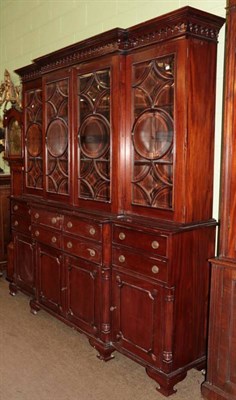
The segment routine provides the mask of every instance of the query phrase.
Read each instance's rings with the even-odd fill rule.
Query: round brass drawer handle
[[[151,245],[153,249],[155,249],[159,248],[159,242],[155,241],[153,241]]]
[[[86,250],[88,250],[91,257],[94,257],[96,253],[95,250],[89,248]]]
[[[92,236],[95,235],[96,232],[95,227],[94,229],[93,227],[89,229],[89,232]]]
[[[69,228],[72,228],[73,225],[71,221],[70,220],[67,224],[68,229]]]
[[[67,248],[72,248],[73,246],[71,242],[67,242]]]
[[[54,216],[51,220],[52,224],[56,224],[57,222],[57,218],[55,217]]]
[[[14,226],[18,226],[19,224],[20,223],[16,220],[15,219]]]
[[[16,211],[17,211],[19,207],[17,206],[19,205],[14,205],[13,210]]]
[[[125,233],[121,232],[119,234],[119,238],[120,240],[124,240],[126,236]]]
[[[54,235],[51,239],[52,244],[53,243],[56,243],[57,241],[57,239]]]
[[[37,213],[35,213],[34,217],[36,218],[34,219],[38,219],[39,218],[39,214]]]
[[[155,274],[159,273],[159,267],[157,265],[153,265],[152,268],[152,272]]]
[[[119,261],[120,263],[124,263],[125,261],[126,260],[124,255],[120,255],[119,257]]]
[[[37,229],[35,232],[35,236],[38,237],[39,235],[39,231]]]

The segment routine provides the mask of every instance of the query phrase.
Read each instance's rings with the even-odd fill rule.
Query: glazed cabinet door
[[[125,59],[121,56],[114,56],[86,64],[83,64],[74,70],[74,82],[77,89],[75,94],[76,114],[76,120],[77,142],[75,156],[77,167],[76,171],[77,177],[75,198],[75,202],[82,207],[116,211],[120,209],[122,198],[120,190],[121,186],[119,178],[119,171],[121,167],[120,161],[119,148],[123,145],[122,116],[124,104],[121,100],[122,76],[122,66]]]
[[[24,134],[25,153],[24,184],[24,192],[42,196],[43,190],[43,147],[42,124],[42,86],[41,79],[24,84]]]
[[[21,234],[16,233],[13,234],[14,246],[14,265],[15,277],[14,281],[16,285],[23,291],[29,294],[34,294],[35,290],[35,247],[32,241],[31,237],[26,236]]]
[[[62,256],[60,251],[42,244],[37,243],[37,261],[36,259],[37,266],[37,291],[38,289],[37,297],[37,301],[41,304],[45,306],[49,309],[57,313],[62,313],[62,309],[64,288],[63,284],[64,282],[62,274],[63,271],[62,266]]]
[[[69,201],[71,193],[71,167],[70,163],[71,147],[71,128],[72,120],[71,115],[72,111],[71,102],[71,71],[68,69],[46,75],[43,80],[44,103],[43,101],[44,119],[45,145],[45,175],[46,195],[48,198],[60,200],[65,202]]]
[[[65,259],[64,264],[66,280],[66,313],[67,319],[84,331],[90,334],[94,335],[98,332],[99,310],[99,297],[98,274],[98,267],[94,264],[82,260],[78,258],[66,256]]]
[[[112,316],[113,335],[114,346],[119,349],[124,349],[131,353],[136,357],[146,361],[159,368],[161,364],[163,332],[163,301],[162,288],[156,284],[118,271],[113,271],[112,284],[112,308],[111,306]]]

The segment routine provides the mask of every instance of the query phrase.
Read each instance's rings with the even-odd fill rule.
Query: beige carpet
[[[144,368],[120,354],[115,353],[115,359],[106,363],[96,359],[96,352],[89,344],[85,336],[80,334],[43,311],[34,316],[29,312],[28,297],[20,293],[15,297],[11,297],[8,293],[8,283],[0,277],[0,400],[102,400],[106,399],[115,400],[164,400],[165,398],[155,390],[155,382],[147,376]],[[191,370],[186,379],[177,385],[177,393],[169,398],[175,400],[201,400],[200,387],[203,378],[201,373],[195,370]]]

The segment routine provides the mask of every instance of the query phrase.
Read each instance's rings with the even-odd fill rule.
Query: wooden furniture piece
[[[6,270],[7,258],[7,246],[10,241],[10,184],[10,175],[4,174],[0,174],[0,275]]]
[[[116,349],[143,365],[150,377],[156,380],[160,392],[167,396],[175,392],[174,385],[186,376],[188,368],[205,366],[209,280],[210,271],[207,258],[214,256],[214,249],[216,221],[212,219],[212,190],[216,56],[218,31],[224,22],[222,18],[188,7],[181,9],[128,29],[114,29],[35,60],[33,64],[17,70],[23,83],[24,131],[23,193],[13,193],[11,206],[13,239],[9,252],[10,268],[13,272],[10,287],[12,295],[21,290],[32,295],[31,310],[35,314],[41,307],[66,323],[85,333],[103,360],[109,360]]]
[[[235,227],[236,223],[236,206],[235,202],[236,182],[235,156],[236,138],[236,57],[235,49],[236,43],[236,0],[229,0],[227,11],[226,46],[225,94],[224,107],[223,148],[221,202],[219,257],[212,260],[212,275],[211,298],[209,339],[208,366],[206,382],[202,385],[202,393],[205,399],[214,400],[232,400],[236,398],[236,249],[235,245],[236,235]]]

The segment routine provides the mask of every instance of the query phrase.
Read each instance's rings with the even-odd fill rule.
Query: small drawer
[[[61,248],[61,235],[60,233],[45,229],[40,226],[37,226],[33,225],[32,228],[32,237],[39,242],[43,243],[49,246],[52,246],[57,248]]]
[[[63,250],[69,253],[82,258],[88,261],[92,261],[92,262],[100,264],[102,261],[102,250],[101,246],[97,245],[96,245],[92,242],[85,241],[80,238],[74,238],[70,236],[65,235],[63,238]]]
[[[161,235],[148,233],[133,229],[117,225],[115,225],[113,229],[113,242],[118,244],[126,246],[140,250],[142,249],[146,251],[151,252],[158,255],[165,256],[167,255],[167,237]]]
[[[76,235],[83,236],[87,238],[92,239],[99,241],[101,241],[102,237],[102,226],[97,223],[92,222],[94,221],[84,220],[75,216],[64,216],[63,231],[66,232]]]
[[[21,232],[27,234],[31,235],[31,222],[29,216],[28,218],[24,216],[18,215],[13,214],[11,220],[11,226],[13,230]]]
[[[134,271],[137,273],[147,276],[160,281],[166,282],[168,278],[168,263],[164,260],[157,259],[153,257],[147,257],[142,254],[137,253],[128,251],[123,248],[113,248],[113,265],[116,266]]]
[[[26,216],[26,215],[30,217],[30,211],[29,207],[26,202],[21,202],[13,200],[11,203],[11,213],[13,214],[17,214]]]
[[[36,208],[33,208],[31,212],[32,221],[34,224],[38,224],[52,228],[59,229],[61,229],[62,225],[62,218],[61,214],[58,213],[53,211],[48,211]]]

